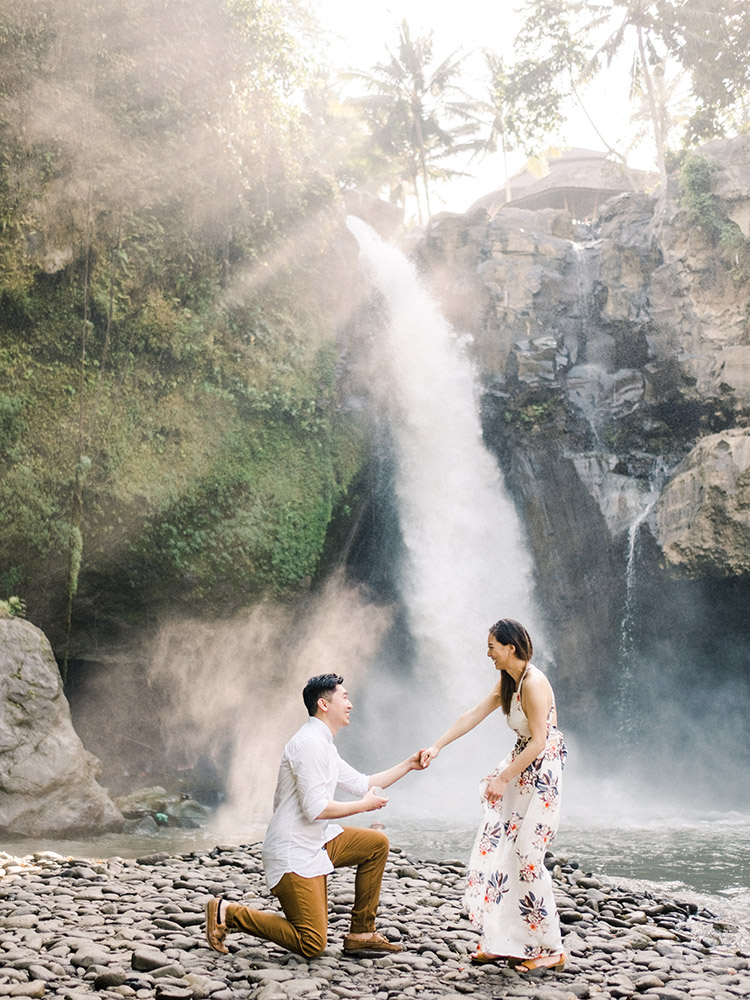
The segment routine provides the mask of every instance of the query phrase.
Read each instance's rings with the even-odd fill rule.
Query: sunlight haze
[[[344,0],[314,0],[323,28],[332,36],[328,56],[338,69],[367,69],[387,57],[386,49],[395,47],[399,25],[405,18],[413,35],[433,32],[435,63],[458,51],[466,55],[463,85],[472,96],[482,97],[486,89],[481,49],[490,48],[511,60],[513,40],[522,22],[517,12],[520,2],[503,0],[491,5],[479,0],[467,0],[460,4],[437,4],[424,0],[403,0],[388,4],[356,5]],[[457,162],[454,167],[471,175],[435,185],[433,211],[464,212],[479,198],[502,187],[505,180],[501,155],[493,153],[469,162]],[[626,127],[631,113],[627,100],[627,69],[615,65],[608,75],[598,77],[594,93],[588,96],[590,112],[609,143],[615,145]],[[604,145],[579,109],[571,107],[565,134],[550,141],[550,147],[578,146],[603,151]],[[638,146],[629,157],[630,166],[642,169],[654,169],[654,158],[647,143]],[[521,150],[514,150],[508,157],[510,175],[523,168],[526,157]]]

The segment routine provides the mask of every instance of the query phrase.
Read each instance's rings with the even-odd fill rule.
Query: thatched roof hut
[[[567,210],[573,219],[581,221],[595,218],[601,204],[609,198],[627,191],[645,191],[654,187],[658,181],[658,174],[629,168],[608,158],[607,153],[571,147],[557,156],[549,156],[543,165],[545,171],[542,176],[528,164],[510,179],[510,201],[506,200],[505,187],[477,201],[470,210],[482,207],[492,214],[506,205],[526,209],[550,208]]]

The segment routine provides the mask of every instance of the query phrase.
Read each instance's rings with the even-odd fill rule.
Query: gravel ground
[[[564,970],[527,976],[502,965],[472,966],[468,959],[477,937],[459,907],[465,870],[463,861],[418,859],[393,848],[383,885],[377,928],[404,946],[400,954],[369,958],[345,957],[340,950],[353,897],[352,871],[340,870],[329,878],[329,946],[320,958],[307,961],[257,939],[237,933],[228,935],[229,956],[213,952],[204,941],[203,907],[210,894],[276,909],[263,877],[259,845],[219,846],[210,851],[99,861],[40,853],[21,858],[0,855],[0,996],[81,1000],[94,994],[114,1000],[133,997],[143,1000],[222,1000],[302,998],[380,1000],[403,997],[440,998],[528,998],[546,1000],[645,998],[649,1000],[736,1000],[750,997],[750,957],[733,946],[712,913],[676,900],[617,885],[579,870],[575,864],[550,858],[568,960]]]

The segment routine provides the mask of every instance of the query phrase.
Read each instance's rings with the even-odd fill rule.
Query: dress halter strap
[[[516,693],[520,696],[521,692],[521,688],[529,669],[533,665],[528,660],[516,687]]]

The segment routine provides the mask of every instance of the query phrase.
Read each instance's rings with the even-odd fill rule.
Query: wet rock
[[[750,434],[747,429],[734,429],[703,438],[692,450],[665,488],[658,503],[656,519],[659,543],[670,565],[684,569],[689,576],[741,576],[750,572]]]
[[[68,704],[63,692],[58,668],[48,641],[42,632],[27,621],[12,618],[0,620],[0,779],[3,792],[0,801],[0,831],[27,836],[57,835],[74,830],[100,831],[122,825],[123,818],[105,791],[96,781],[100,768],[99,762],[85,750],[73,727]]]

